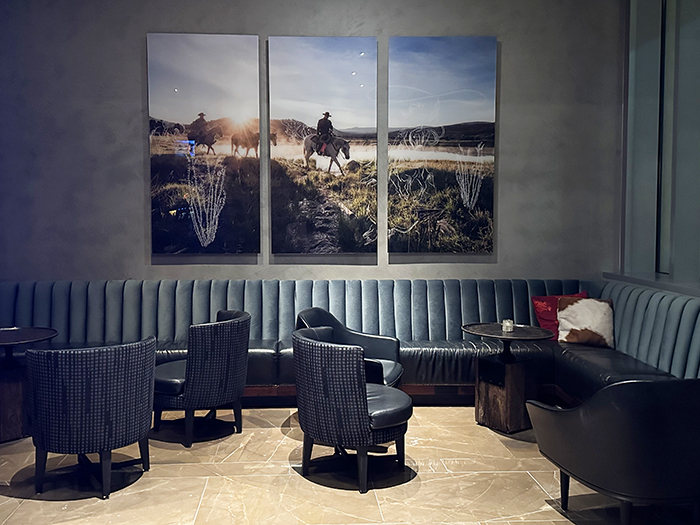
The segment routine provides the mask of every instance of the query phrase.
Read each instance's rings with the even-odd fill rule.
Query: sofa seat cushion
[[[474,357],[480,354],[493,353],[498,351],[498,343],[482,341],[449,341],[445,340],[429,341],[421,341],[413,340],[400,342],[400,361],[404,369],[402,384],[448,385],[474,383]]]
[[[367,384],[367,402],[371,429],[375,430],[392,427],[406,423],[412,415],[412,400],[407,394],[398,389],[382,385],[372,384]]]
[[[596,392],[607,385],[630,379],[643,379],[656,378],[661,380],[678,378],[672,375],[619,351],[605,348],[561,343],[560,347],[554,349],[554,371],[556,384],[570,395],[581,401],[587,399]]]
[[[155,373],[155,392],[159,394],[174,395],[179,395],[183,393],[184,389],[186,373],[186,358],[180,360],[170,361],[156,366]]]
[[[247,377],[246,384],[252,386],[267,386],[277,384],[277,341],[272,339],[262,340],[253,340],[251,339],[249,343]],[[165,363],[186,359],[187,353],[187,349],[174,349],[162,348],[156,352],[156,364],[159,366]]]

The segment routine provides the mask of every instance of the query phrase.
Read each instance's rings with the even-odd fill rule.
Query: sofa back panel
[[[443,281],[444,285],[444,304],[446,340],[459,340],[463,339],[463,333],[461,329],[463,322],[462,318],[461,297],[461,289],[459,280],[452,279]]]
[[[210,308],[211,298],[211,280],[195,280],[193,284],[192,297],[192,324],[199,324],[208,323],[212,320]]]
[[[103,280],[89,281],[87,289],[87,301],[86,342],[105,342],[105,302],[107,281]]]
[[[175,298],[177,283],[175,280],[161,280],[158,292],[158,308],[157,321],[158,331],[157,338],[160,343],[173,343],[175,339],[175,324],[176,320],[175,303]]]
[[[330,305],[330,300],[329,289],[330,283],[326,280],[320,280],[318,281],[313,281],[312,300],[312,304],[313,306],[322,308],[327,311],[329,311]]]
[[[359,331],[362,331],[362,285],[360,280],[348,280],[346,283],[346,303],[345,312],[346,326],[351,329]]]
[[[379,318],[379,333],[396,338],[396,323],[395,318],[396,314],[395,303],[395,290],[394,281],[390,280],[381,280],[378,282]]]
[[[429,334],[428,339],[433,340],[438,339],[447,340],[446,312],[445,309],[445,294],[443,281],[439,280],[429,280],[427,283],[427,318]]]
[[[395,337],[401,340],[411,340],[413,331],[412,324],[412,314],[411,281],[407,280],[396,280],[393,285],[394,289],[393,298],[394,296],[395,328]]]
[[[691,339],[689,344],[687,360],[684,375],[680,376],[686,378],[700,378],[700,317],[698,317],[694,326]]]
[[[36,282],[20,282],[17,291],[17,305],[15,315],[15,326],[39,326],[34,324],[34,301]]]
[[[461,306],[461,318],[463,324],[480,322],[478,289],[476,280],[460,280]],[[481,338],[471,335],[465,334],[465,338],[469,340],[478,340]]]
[[[175,342],[180,346],[186,348],[187,341],[189,336],[189,328],[193,322],[193,302],[194,280],[178,280],[175,292]]]
[[[311,280],[300,280],[295,282],[295,313],[313,307],[313,286],[314,282]]]
[[[15,320],[17,297],[19,287],[19,283],[11,282],[0,282],[0,327],[9,327],[18,326]]]
[[[660,348],[664,337],[667,335],[666,329],[666,325],[669,320],[669,312],[674,301],[675,297],[664,294],[661,300],[658,304],[658,310],[654,320],[654,327],[649,341],[648,352],[646,356],[645,362],[653,366],[658,367],[659,363]]]
[[[110,343],[120,343],[122,340],[123,316],[124,306],[124,291],[125,281],[121,280],[111,280],[107,282],[105,293],[105,342]]]
[[[690,299],[686,296],[675,296],[671,301],[664,325],[664,331],[658,341],[658,345],[653,348],[653,352],[650,356],[652,360],[652,364],[665,371],[670,373],[672,359],[679,333],[682,316],[686,306]]]
[[[227,296],[229,281],[227,280],[216,279],[211,281],[210,296],[209,300],[210,304],[209,309],[210,313],[210,317],[209,321],[212,322],[216,320],[217,311],[218,312],[222,310],[227,310]]]
[[[331,280],[329,283],[329,310],[341,323],[345,324],[346,314],[346,285],[344,280]]]
[[[379,303],[378,280],[361,280],[362,290],[362,332],[375,335],[379,334]]]
[[[618,338],[621,342],[619,345],[621,351],[638,358],[640,353],[642,339],[646,329],[645,324],[645,320],[647,316],[647,311],[654,297],[654,291],[647,289],[638,289],[642,291],[636,295],[636,302],[634,306],[633,315],[626,338]]]
[[[412,291],[411,296],[412,339],[418,341],[429,340],[430,336],[429,332],[428,313],[428,292],[427,281],[423,280],[414,280],[411,284]]]
[[[516,324],[532,324],[531,311],[531,307],[532,303],[529,295],[527,283],[525,280],[520,279],[511,281],[513,298],[513,316],[512,318]]]
[[[245,300],[245,294],[246,280],[232,280],[227,282],[227,304],[226,309],[231,310],[244,310]]]
[[[497,320],[508,319],[514,319],[514,300],[512,282],[511,280],[494,280],[496,307],[496,316]]]
[[[159,295],[160,281],[154,280],[147,280],[142,282],[142,295],[141,318],[141,339],[144,339],[152,335],[158,337],[158,299]]]
[[[495,288],[494,281],[481,279],[477,281],[477,285],[479,304],[479,312],[480,322],[497,322]]]
[[[675,347],[669,349],[665,347],[662,351],[662,361],[671,373],[678,377],[688,377],[689,359],[694,332],[700,312],[700,300],[696,299],[690,299],[685,303],[678,328],[678,334],[675,340]]]
[[[280,314],[280,282],[277,280],[263,280],[261,283],[262,300],[261,307],[262,314],[261,331],[261,335],[260,339],[277,339],[279,334]]]
[[[71,283],[70,296],[70,321],[68,337],[69,342],[74,343],[82,343],[86,342],[87,332],[88,306],[88,282],[84,281],[76,281]]]
[[[239,309],[250,313],[251,318],[250,339],[263,339],[263,311],[262,280],[243,280],[244,285],[243,306]]]
[[[279,328],[279,335],[274,339],[287,339],[291,338],[291,334],[295,327],[296,320],[295,309],[295,283],[292,279],[279,282],[279,317],[280,321]]]
[[[68,337],[70,330],[70,297],[71,283],[67,281],[58,281],[53,284],[51,295],[51,326],[57,330],[58,334],[52,341],[59,343],[64,343],[68,341]]]
[[[34,294],[32,318],[32,322],[34,326],[39,326],[52,327],[51,309],[52,303],[53,282],[40,281],[36,283],[34,290]]]
[[[124,343],[131,342],[136,342],[141,340],[142,327],[141,324],[142,297],[143,281],[137,280],[127,280],[124,285],[123,307],[122,314],[123,318],[122,331],[122,337],[120,342]]]
[[[635,338],[638,338],[638,334],[633,333],[634,327],[641,328],[639,312],[645,310],[644,304],[640,305],[639,301],[644,300],[643,295],[644,290],[640,288],[633,288],[625,297],[625,305],[621,310],[620,301],[613,303],[613,311],[615,342],[615,346],[620,349],[625,348],[628,354],[636,357],[636,347],[631,346],[630,341]]]

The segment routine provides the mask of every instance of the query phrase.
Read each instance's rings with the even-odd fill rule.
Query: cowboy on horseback
[[[333,138],[333,126],[330,120],[330,112],[325,112],[322,118],[318,121],[316,131],[317,129],[317,152],[319,155],[323,155],[328,144]]]

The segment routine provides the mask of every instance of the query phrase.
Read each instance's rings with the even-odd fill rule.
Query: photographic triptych
[[[377,252],[377,39],[368,37],[268,37],[269,134],[261,135],[259,45],[256,35],[148,34],[148,80],[153,254],[260,254],[260,181],[261,151],[269,152],[270,174],[270,233],[272,254],[353,254]],[[393,37],[389,38],[388,129],[387,244],[389,253],[493,253],[493,230],[497,47],[496,37]]]

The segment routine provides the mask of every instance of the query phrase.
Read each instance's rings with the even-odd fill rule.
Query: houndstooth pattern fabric
[[[367,446],[395,440],[406,432],[407,424],[375,431],[371,431],[367,400],[365,370],[363,351],[360,346],[349,346],[315,340],[299,335],[296,331],[293,335],[293,349],[296,383],[297,403],[300,426],[303,432],[318,441],[350,447]]]
[[[37,448],[51,452],[69,454],[84,454],[116,449],[144,439],[150,430],[154,383],[156,339],[152,336],[140,342],[84,349],[48,350],[27,349],[26,354],[27,368],[29,425],[34,444]]]
[[[246,382],[249,339],[251,316],[246,312],[235,312],[232,319],[224,321],[190,326],[184,392],[178,396],[155,394],[155,407],[165,409],[200,409],[217,407],[237,400],[242,397]]]

